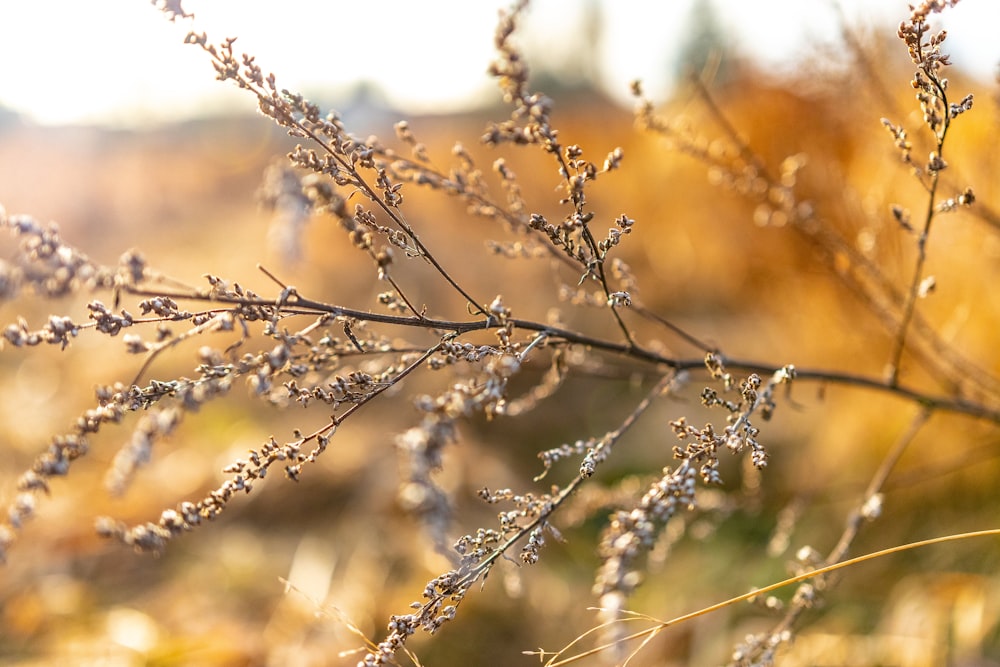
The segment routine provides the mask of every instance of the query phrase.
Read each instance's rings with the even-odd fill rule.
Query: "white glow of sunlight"
[[[216,82],[207,57],[196,48],[182,43],[191,26],[214,41],[238,35],[237,50],[253,53],[266,72],[275,72],[281,85],[310,96],[344,94],[358,81],[368,80],[387,95],[388,102],[408,112],[451,111],[497,95],[484,71],[493,57],[492,38],[498,8],[506,2],[448,0],[426,3],[392,0],[371,3],[303,0],[184,0],[184,7],[196,15],[193,25],[182,19],[173,24],[144,0],[12,0],[0,6],[0,105],[42,124],[83,123],[135,126],[223,110],[249,108],[244,93]],[[613,95],[625,98],[628,80],[643,78],[651,95],[663,95],[671,82],[672,60],[683,39],[694,0],[535,0],[520,38],[533,62],[546,58],[560,65],[590,59],[603,86]],[[712,0],[712,4],[739,48],[778,68],[823,45],[837,45],[839,29],[832,2],[789,0]],[[948,12],[949,44],[957,64],[976,63],[973,73],[988,78],[1000,57],[1000,47],[989,31],[1000,16],[1000,3],[966,2]],[[891,35],[908,10],[902,0],[842,0],[845,14]],[[582,16],[584,7],[596,7],[601,41],[595,44]]]

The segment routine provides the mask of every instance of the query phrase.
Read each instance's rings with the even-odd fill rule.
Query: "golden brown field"
[[[379,145],[330,128],[295,100],[274,103],[273,116],[295,109],[292,139],[262,115],[219,117],[142,131],[0,126],[0,216],[9,230],[22,213],[59,224],[61,240],[116,276],[96,289],[82,276],[50,299],[32,272],[59,265],[22,245],[32,234],[3,238],[2,289],[0,368],[3,463],[0,488],[8,525],[0,535],[0,663],[14,665],[355,665],[388,639],[390,617],[413,613],[426,628],[393,644],[392,664],[499,665],[548,664],[817,567],[919,540],[996,528],[998,500],[1000,197],[996,175],[997,86],[946,69],[951,104],[974,92],[975,106],[951,117],[945,140],[928,125],[910,83],[915,66],[898,38],[884,35],[846,46],[840,61],[808,64],[796,77],[778,78],[738,60],[637,115],[585,87],[551,91],[551,116],[502,49],[497,80],[514,102],[467,115],[410,117],[407,127],[429,156],[418,160],[404,129],[381,128]],[[1000,554],[994,534],[902,551],[725,607],[579,659],[583,663],[641,665],[1000,665]],[[104,416],[64,476],[40,464],[100,401],[94,388],[119,382],[147,404],[104,395],[103,406],[123,405],[119,424]],[[168,533],[164,510],[208,498],[234,478],[253,482],[252,492],[227,495],[217,516]],[[339,161],[340,188],[300,168],[279,193],[272,178],[297,142]],[[275,240],[290,205],[309,204],[299,257],[289,257]],[[133,452],[134,480],[109,493],[109,471],[122,470],[121,449],[152,432],[148,463]],[[66,344],[27,344],[17,333],[42,331],[53,313],[77,323]],[[136,323],[109,337],[86,305],[95,299],[136,316]],[[882,118],[907,131],[914,159],[905,165]],[[118,258],[134,247],[145,256],[145,271],[130,277]],[[466,584],[421,597],[428,582],[449,572]],[[140,310],[156,291],[176,296],[177,310]],[[265,459],[272,436],[274,465],[263,480],[250,450]],[[547,474],[539,454],[567,445]],[[609,228],[621,230],[620,243],[597,251]],[[707,355],[725,364],[715,378],[701,362]],[[921,230],[927,257],[915,284]],[[690,466],[692,491],[672,476]],[[125,528],[148,523],[148,543]],[[617,147],[624,157],[615,169],[603,165]],[[228,281],[211,291],[205,273]],[[928,169],[934,150],[948,166]],[[304,459],[329,434],[326,451]],[[503,533],[491,543],[478,527]],[[799,376],[781,382],[788,363]],[[451,548],[465,534],[466,554]]]

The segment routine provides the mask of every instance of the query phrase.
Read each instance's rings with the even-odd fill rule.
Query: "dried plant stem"
[[[131,384],[137,385],[155,361],[163,352],[184,342],[195,336],[219,329],[224,325],[216,317],[228,314],[229,310],[219,309],[210,320],[163,342],[152,345],[143,362],[131,380]]]
[[[898,330],[893,343],[889,367],[889,384],[894,385],[898,384],[902,357],[906,344],[907,334],[914,315],[927,257],[927,243],[936,210],[936,198],[940,174],[939,170],[931,170],[928,198],[924,224],[917,239],[917,255]],[[944,139],[949,124],[946,120],[937,145],[937,155],[942,155]],[[948,102],[942,89],[940,93],[946,107]]]
[[[842,561],[856,538],[863,524],[877,519],[881,512],[881,489],[900,458],[932,415],[932,410],[923,407],[913,418],[907,428],[895,442],[892,448],[887,452],[863,493],[860,501],[850,513],[845,528],[838,541],[824,560],[825,566],[832,566]],[[767,632],[758,636],[770,638],[792,637],[791,632],[795,624],[806,610],[813,606],[820,591],[829,586],[824,577],[813,574],[817,579],[816,583],[804,584],[792,598],[787,610],[781,620]],[[774,651],[777,645],[770,641],[765,650]]]
[[[895,341],[890,364],[890,382],[894,384],[898,381],[901,359],[905,346],[908,328],[914,312],[922,281],[927,254],[926,247],[932,223],[937,213],[937,195],[941,171],[948,167],[943,157],[944,144],[953,118],[971,108],[972,100],[971,94],[958,105],[948,105],[947,80],[941,78],[940,73],[943,67],[949,64],[948,56],[941,53],[940,48],[946,34],[942,31],[925,42],[924,35],[928,29],[926,21],[931,6],[913,9],[910,23],[901,25],[898,36],[908,44],[911,57],[918,70],[912,82],[913,87],[918,90],[917,98],[924,113],[924,120],[936,139],[935,149],[930,156],[925,167],[913,170],[918,177],[926,174],[927,182],[923,180],[928,196],[923,225],[917,240],[917,257],[905,304],[902,320]],[[905,144],[904,158],[909,160],[909,145]],[[897,137],[904,138],[897,129]],[[966,195],[969,204],[973,200]],[[898,139],[897,146],[904,143]]]
[[[934,413],[926,407],[921,409],[911,422],[904,433],[897,439],[893,446],[886,454],[865,490],[859,504],[850,515],[845,530],[837,544],[826,558],[827,564],[833,564],[843,559],[865,521],[875,517],[866,517],[865,506],[880,493],[890,474],[904,453]]]
[[[594,655],[608,651],[624,643],[647,638],[651,635],[655,635],[670,627],[777,590],[781,588],[873,560],[916,549],[952,542],[979,538],[1000,536],[1000,528],[946,535],[895,546],[831,564],[754,590],[684,615],[665,621],[660,621],[654,626],[617,639],[613,642],[598,646],[566,658],[558,659],[586,635],[582,635],[556,653],[544,663],[545,667],[561,667]],[[608,621],[608,624],[629,622],[643,620],[644,616]],[[588,633],[594,632],[601,628],[592,628]],[[535,655],[539,652],[533,651],[527,653]]]
[[[444,604],[451,601],[454,609],[461,604],[466,594],[476,582],[481,581],[501,558],[510,558],[508,552],[549,525],[551,518],[591,475],[582,472],[561,488],[553,487],[552,493],[534,516],[509,532],[508,537],[486,553],[463,563],[446,577],[447,584],[428,585],[424,603],[410,605],[416,611],[403,617],[395,617],[390,636],[372,649],[360,664],[380,664],[387,651],[395,652],[405,648],[405,641],[415,628],[421,626],[434,633],[449,616],[439,616]],[[672,371],[663,376],[614,431],[607,433],[602,439],[606,452],[610,450],[619,439],[629,430],[656,399],[665,395],[676,379],[676,373]]]
[[[906,345],[907,352],[949,387],[959,388],[964,393],[994,402],[1000,401],[1000,380],[975,363],[971,362],[945,341],[941,336],[916,310],[914,302],[923,276],[923,260],[919,259],[907,292],[899,289],[880,268],[820,217],[811,206],[804,209],[793,207],[789,210],[789,226],[822,254],[831,265],[839,255],[849,259],[849,270],[833,272],[894,337],[893,359],[902,354],[902,342]],[[691,80],[699,98],[743,161],[771,190],[778,182],[719,106],[702,80],[695,78]],[[725,170],[731,167],[721,163],[688,137],[681,135],[665,120],[654,115],[648,102],[642,102],[638,111],[640,123],[650,131],[674,139],[680,148],[702,162]],[[929,170],[931,179],[921,182],[931,195],[923,232],[928,235],[930,219],[937,213],[934,208],[940,170]],[[889,366],[888,383],[898,382],[898,362]],[[935,136],[935,145],[942,145],[941,137]]]
[[[869,376],[822,369],[796,368],[796,378],[881,391],[938,410],[968,415],[1000,423],[1000,410],[985,404],[960,398],[938,396]],[[283,315],[315,315],[325,313],[357,320],[439,331],[448,331],[458,334],[488,330],[496,326],[495,322],[484,320],[465,321],[382,314],[333,305],[305,298],[296,294],[284,304]],[[677,370],[701,369],[704,365],[704,358],[675,358],[638,346],[614,342],[540,322],[510,317],[510,322],[518,329],[545,333],[553,341],[558,340],[624,356],[642,362],[661,364]],[[259,298],[228,298],[201,292],[190,293],[151,291],[140,288],[128,288],[129,292],[138,296],[164,295],[176,299],[199,300],[256,306],[273,306],[276,301]],[[725,367],[743,372],[756,372],[769,376],[782,367],[745,360],[725,358]]]
[[[238,69],[234,71],[230,68],[234,61],[230,61],[213,46],[208,44],[206,37],[202,36],[189,36],[189,41],[196,43],[214,60],[221,78],[231,78],[242,88],[250,91],[257,97],[261,110],[274,118],[279,125],[292,128],[293,134],[307,138],[338,164],[340,169],[352,176],[354,185],[406,234],[420,254],[444,279],[458,293],[480,314],[487,314],[483,304],[468,293],[437,260],[395,206],[389,203],[362,177],[353,164],[331,145],[329,141],[297,118],[290,110],[289,106],[276,101],[277,89],[269,93],[261,84],[264,80],[257,81],[252,74],[247,78]],[[244,64],[249,72],[261,73],[244,55]],[[411,310],[418,318],[422,314],[410,305]],[[232,39],[222,52],[231,51]],[[406,300],[400,292],[400,297]]]
[[[939,396],[874,377],[824,369],[796,368],[796,379],[864,388],[888,393],[933,409],[962,414],[1000,423],[1000,409],[978,402],[955,397]],[[458,334],[489,330],[497,325],[489,320],[463,321],[383,314],[333,305],[296,296],[286,302],[282,311],[284,315],[315,315],[325,313],[363,321],[440,331],[448,331]],[[679,370],[694,370],[704,367],[704,358],[675,358],[639,346],[619,343],[539,322],[511,317],[510,322],[518,329],[545,333],[553,341],[584,345],[592,349],[618,354],[637,361],[664,365]],[[275,301],[261,298],[230,298],[204,293],[190,293],[151,291],[141,288],[128,288],[129,292],[138,296],[164,295],[173,298],[258,306],[273,306]],[[725,358],[725,367],[743,372],[753,372],[769,375],[779,370],[778,366],[746,360]]]

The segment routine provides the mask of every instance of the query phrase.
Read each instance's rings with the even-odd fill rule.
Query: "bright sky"
[[[374,2],[331,0],[184,0],[184,7],[197,15],[193,26],[214,41],[238,35],[237,49],[253,53],[266,72],[274,71],[281,86],[306,93],[344,90],[362,78],[391,93],[388,101],[408,111],[448,110],[475,102],[494,89],[484,72],[492,57],[492,38],[497,9],[509,0],[381,0]],[[0,6],[0,105],[27,115],[33,122],[138,125],[231,108],[250,108],[245,95],[216,81],[206,56],[195,47],[182,44],[189,22],[171,23],[146,0],[3,0]],[[672,56],[683,39],[684,23],[695,0],[534,0],[521,40],[532,54],[564,62],[581,57],[577,50],[596,47],[602,82],[608,90],[625,97],[628,81],[641,77],[651,95],[664,94]],[[831,0],[712,0],[725,24],[731,28],[740,46],[776,66],[793,61],[818,43],[836,43],[838,31]],[[1000,22],[1000,1],[965,0],[945,15],[953,61],[984,77],[993,77],[1000,55],[995,28]],[[846,14],[892,32],[908,12],[905,0],[840,0]],[[580,19],[580,7],[598,5],[604,37],[599,44],[589,44]]]

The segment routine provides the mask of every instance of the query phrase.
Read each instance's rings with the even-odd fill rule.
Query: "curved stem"
[[[935,395],[875,377],[818,368],[795,368],[795,379],[829,383],[873,390],[889,394],[934,410],[942,410],[988,420],[1000,424],[1000,408],[958,397]],[[484,331],[496,325],[492,320],[463,321],[381,314],[333,305],[307,299],[295,294],[283,305],[283,315],[315,315],[324,313],[365,321],[437,331],[448,331],[458,335],[478,331]],[[518,329],[544,333],[548,336],[550,343],[560,341],[618,355],[635,361],[665,366],[680,371],[704,369],[704,357],[691,358],[671,357],[643,347],[608,340],[531,320],[511,318],[510,322]],[[204,292],[167,294],[161,291],[151,291],[129,286],[126,291],[137,296],[168,296],[175,299],[185,299],[248,306],[274,306],[275,301],[256,297],[230,297]],[[726,369],[771,376],[783,366],[746,360],[723,358]]]

